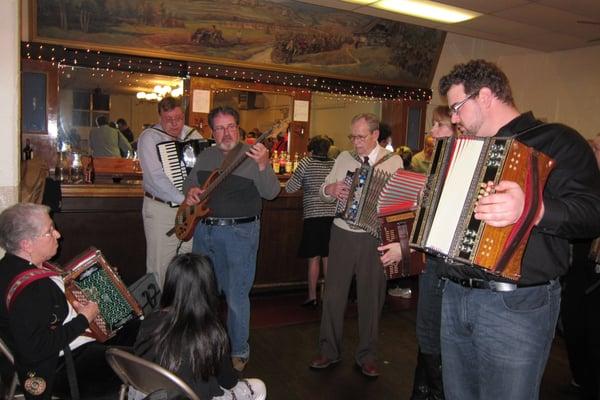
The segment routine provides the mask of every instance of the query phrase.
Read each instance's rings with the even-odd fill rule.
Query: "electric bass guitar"
[[[167,232],[168,237],[174,233],[181,241],[187,241],[192,238],[195,228],[200,219],[204,218],[211,212],[207,205],[208,199],[212,193],[218,186],[222,182],[248,157],[245,152],[240,152],[229,164],[217,169],[212,172],[202,186],[203,191],[197,204],[191,206],[183,203],[179,206],[176,216],[174,228]],[[256,139],[256,143],[261,143],[271,136],[277,135],[281,132],[286,130],[289,123],[289,119],[284,119],[274,125]],[[242,145],[240,142],[232,151],[237,152]]]

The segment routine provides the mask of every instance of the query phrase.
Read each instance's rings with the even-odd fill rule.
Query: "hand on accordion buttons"
[[[92,301],[88,301],[88,302],[84,304],[78,301],[73,301],[72,305],[75,310],[78,314],[82,314],[85,316],[89,323],[91,323],[99,313],[99,309],[98,304]]]
[[[380,246],[376,249],[382,253],[380,260],[384,266],[394,265],[399,263],[403,258],[402,254],[402,250],[399,242],[396,242],[385,245]]]
[[[501,181],[495,186],[491,183],[487,184],[486,194],[479,197],[475,207],[475,218],[481,220],[490,225],[496,227],[504,227],[515,223],[522,214],[524,207],[525,196],[523,191],[517,183],[512,181]]]
[[[349,192],[349,188],[347,184],[343,181],[340,181],[327,185],[325,193],[339,200],[347,200]]]

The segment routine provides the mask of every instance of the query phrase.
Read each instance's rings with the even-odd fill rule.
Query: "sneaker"
[[[247,363],[248,363],[248,358],[238,357],[232,357],[232,360],[233,368],[239,372],[243,372]]]
[[[225,393],[221,396],[213,397],[212,400],[265,400],[267,395],[265,383],[259,379],[249,378],[251,379],[242,379],[231,389],[223,389]]]
[[[410,288],[405,288],[395,287],[397,288],[392,288],[387,291],[390,296],[403,298],[406,299],[410,299],[412,296],[412,292]]]

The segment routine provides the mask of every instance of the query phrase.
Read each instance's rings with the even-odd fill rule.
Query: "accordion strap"
[[[14,277],[9,286],[9,288],[6,294],[5,302],[7,310],[9,310],[15,298],[30,284],[41,279],[53,276],[60,276],[60,274],[54,271],[37,268],[32,268],[24,271]]]
[[[389,152],[380,159],[375,163],[371,167],[374,168],[380,164],[384,162],[393,156],[397,154],[393,152]],[[359,156],[357,152],[353,150],[350,153],[355,160],[362,164],[363,163],[363,159]]]

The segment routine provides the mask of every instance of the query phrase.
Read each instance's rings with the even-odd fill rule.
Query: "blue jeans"
[[[193,239],[193,252],[206,255],[213,261],[216,278],[219,290],[225,294],[228,308],[227,315],[227,328],[231,344],[231,357],[237,357],[248,358],[250,353],[248,341],[249,335],[250,308],[249,293],[252,287],[255,275],[257,254],[260,232],[260,220],[249,223],[226,226],[211,226],[199,223],[196,228]]]
[[[465,288],[451,281],[446,282],[443,295],[441,335],[444,390],[447,400],[501,399],[522,400],[538,399],[539,387],[553,339],[560,306],[560,285],[556,279],[547,285],[516,289],[511,292],[497,292],[486,289],[475,289]]]
[[[416,324],[416,328],[417,340],[422,353],[432,355],[439,355],[441,352],[440,337],[441,312],[442,304],[443,286],[445,281],[440,279],[439,266],[443,262],[441,259],[427,255],[425,269],[419,276],[419,285]]]

